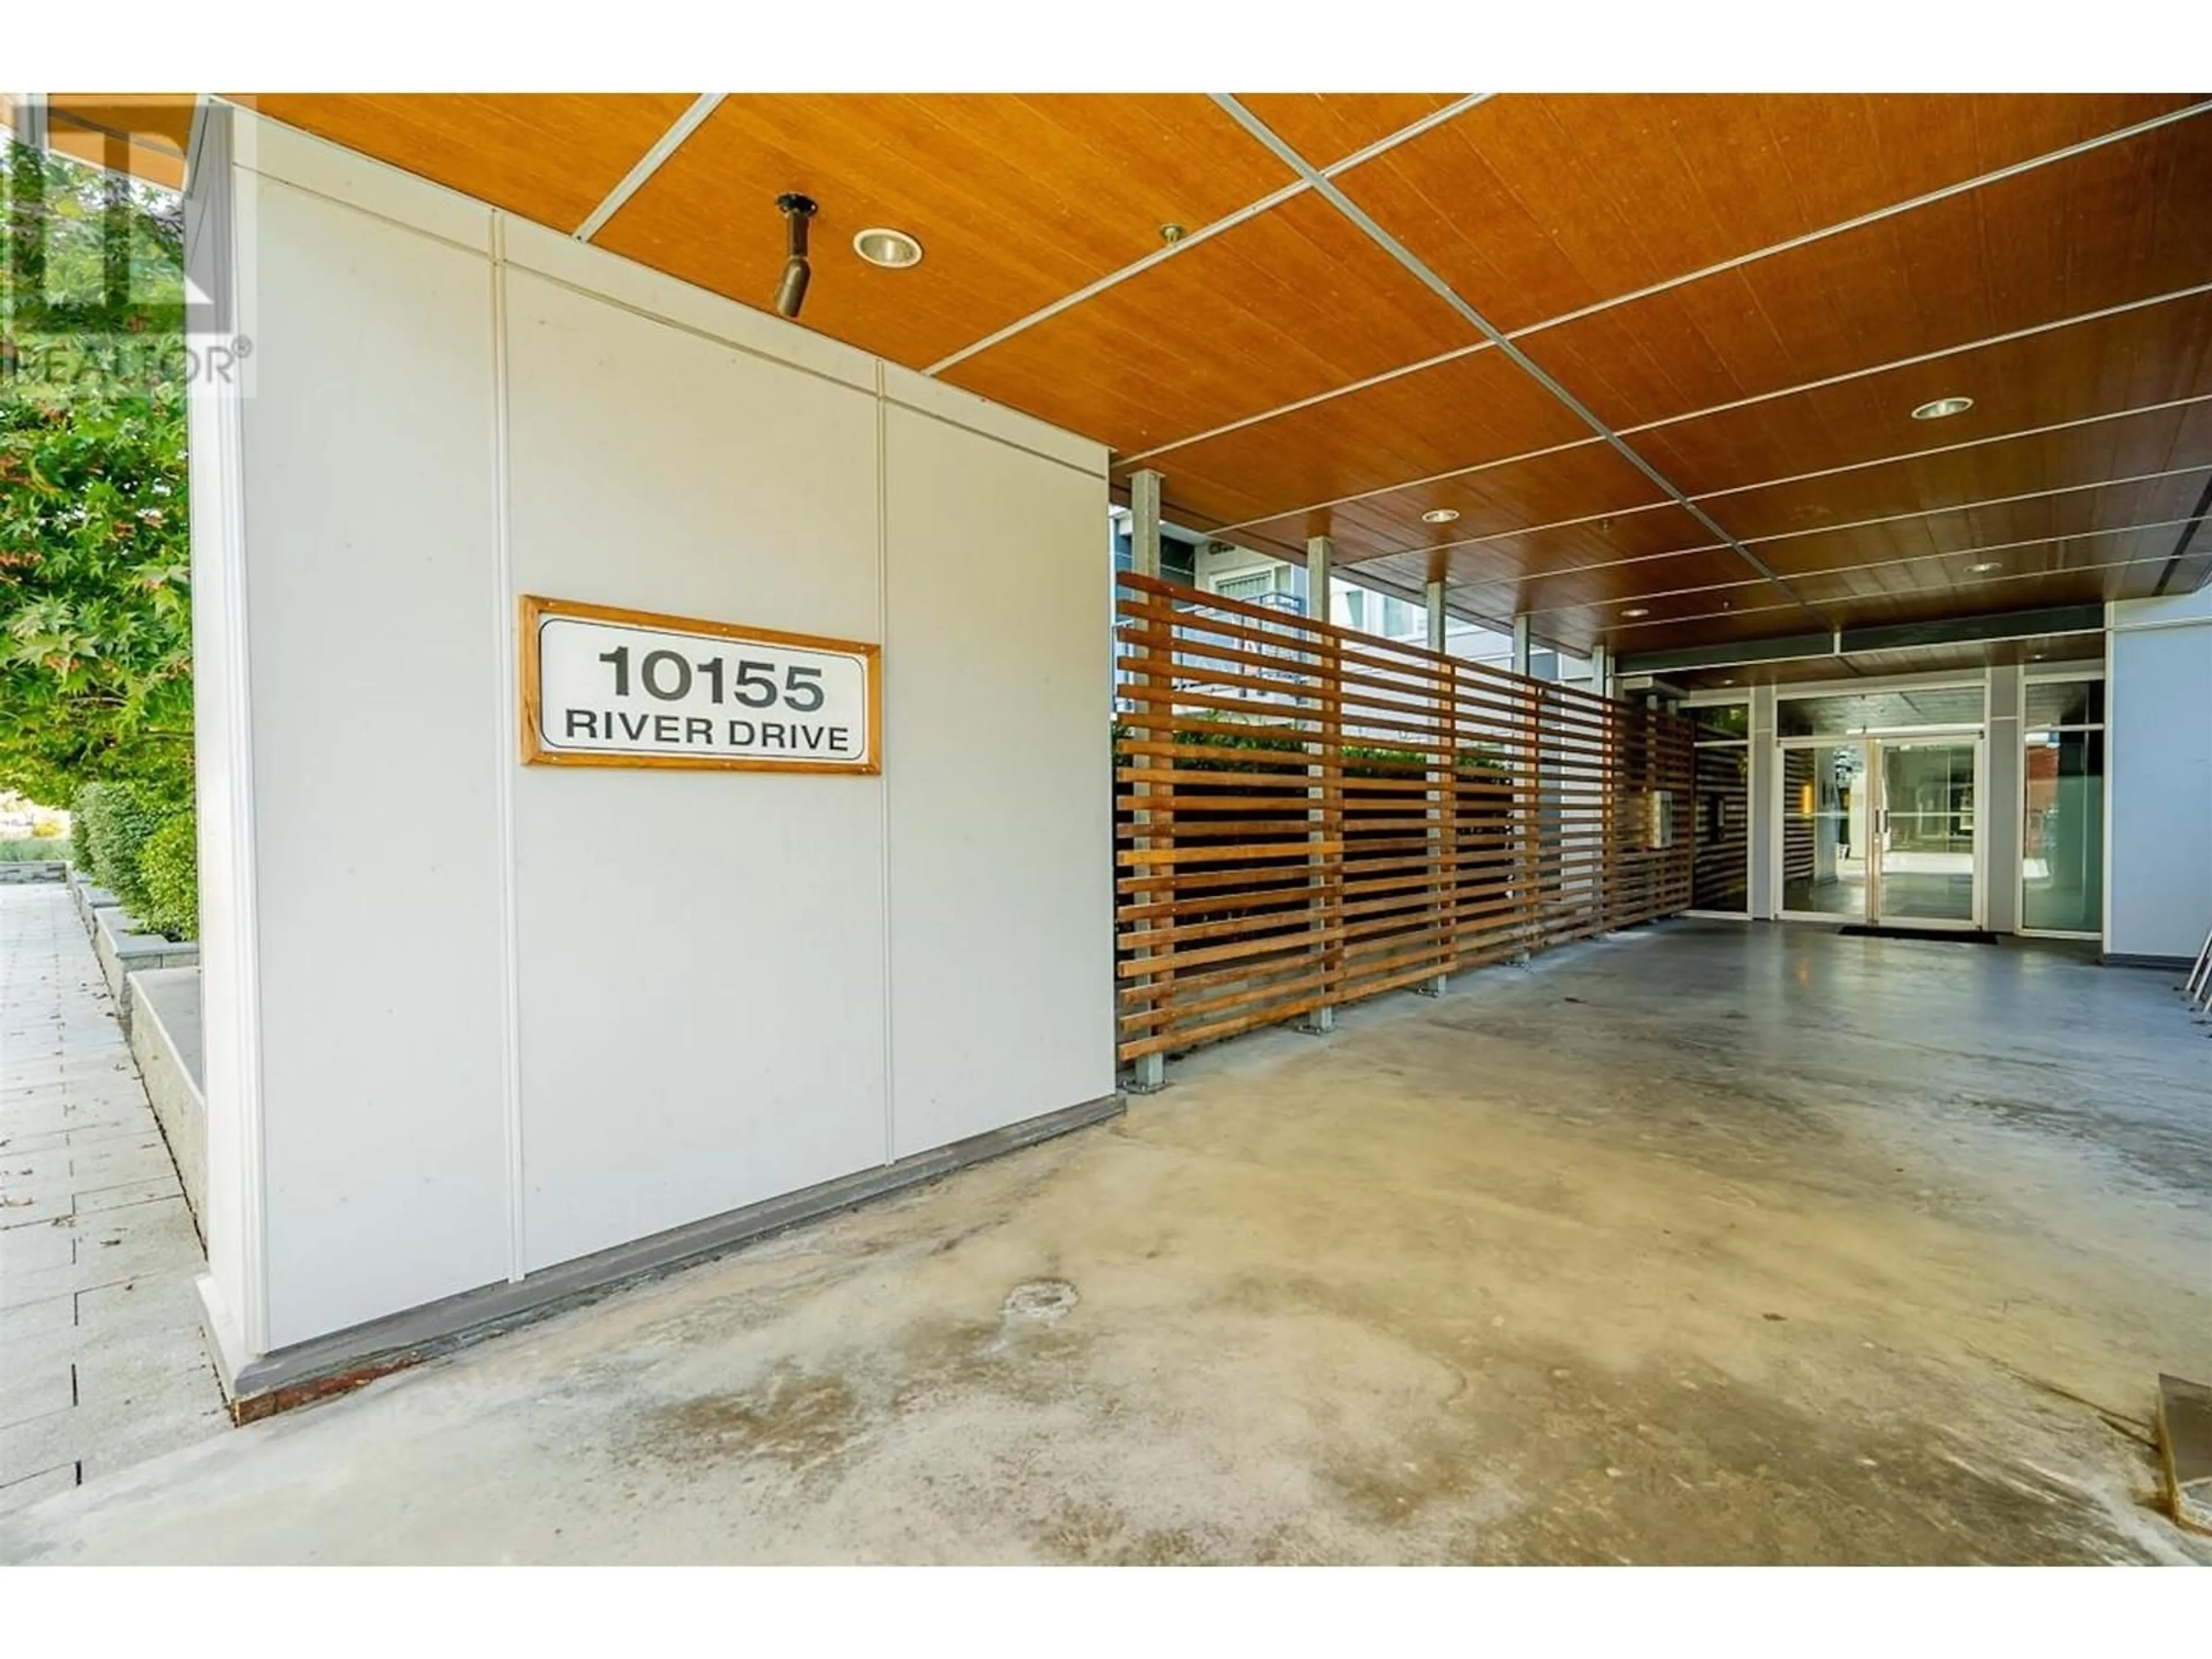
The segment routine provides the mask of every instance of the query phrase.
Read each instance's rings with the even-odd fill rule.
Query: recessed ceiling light
[[[920,263],[924,254],[921,242],[908,233],[881,227],[862,229],[854,236],[853,246],[857,254],[866,262],[885,269],[902,269]]]
[[[1731,687],[1736,684],[1734,678],[1722,680],[1718,684],[1723,687]]]
[[[1911,410],[1912,418],[1919,420],[1932,420],[1949,417],[1964,413],[1973,406],[1973,398],[1963,396],[1949,396],[1935,399]]]
[[[1969,574],[1984,574],[2002,569],[2002,566],[2001,562],[1990,561],[1983,561],[1969,565],[1967,568]]]
[[[1644,617],[1650,614],[1649,609],[1645,607],[1631,607],[1624,610],[1620,614],[1626,618],[1634,618]]]
[[[1443,524],[1457,520],[1461,516],[1459,510],[1449,508],[1436,508],[1423,513],[1421,516],[1424,522],[1433,524]]]

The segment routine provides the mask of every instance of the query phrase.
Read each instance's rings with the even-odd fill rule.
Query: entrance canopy
[[[240,96],[267,115],[764,311],[787,255],[780,193],[818,203],[803,325],[1112,447],[1117,489],[1139,468],[1158,471],[1170,520],[1291,561],[1327,535],[1343,575],[1410,597],[1442,578],[1452,611],[1580,653],[1598,645],[1695,684],[1808,641],[1872,651],[1950,638],[1961,661],[2031,654],[2050,637],[2100,626],[2103,601],[2191,590],[2212,574],[2212,538],[2196,535],[2212,469],[2212,102],[2189,94],[1801,96],[1425,94],[1072,95],[267,95]],[[868,229],[902,231],[921,246],[920,263],[880,269],[855,251]]]

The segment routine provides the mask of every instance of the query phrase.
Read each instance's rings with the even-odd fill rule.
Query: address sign
[[[526,596],[520,604],[524,761],[528,763],[875,773],[880,769],[880,648],[873,645]]]

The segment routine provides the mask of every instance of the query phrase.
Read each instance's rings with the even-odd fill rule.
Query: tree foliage
[[[124,380],[88,373],[65,384],[15,373],[58,310],[81,341],[143,339],[149,329],[173,327],[182,283],[181,230],[173,196],[125,184],[70,161],[9,147],[7,258],[0,277],[0,785],[59,805],[87,782],[137,779],[174,798],[190,792],[192,695],[184,387],[173,372]],[[127,219],[132,275],[127,286],[114,282],[114,226]]]

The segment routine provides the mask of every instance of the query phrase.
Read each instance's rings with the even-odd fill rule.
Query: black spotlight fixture
[[[776,198],[776,205],[787,222],[787,259],[775,299],[775,311],[787,319],[796,319],[804,302],[811,276],[808,252],[809,222],[818,210],[815,200],[802,193],[787,192]]]

